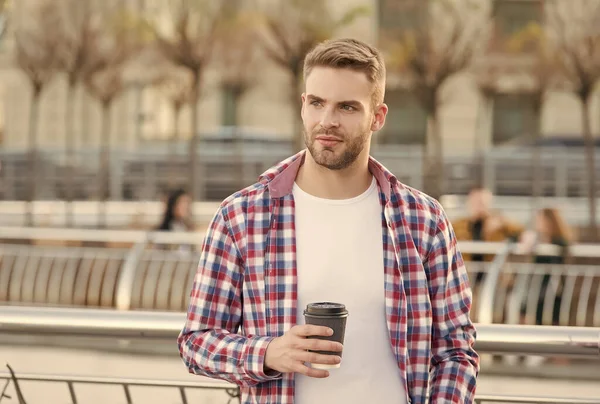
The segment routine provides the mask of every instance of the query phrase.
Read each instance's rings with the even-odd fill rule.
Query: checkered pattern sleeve
[[[266,349],[272,338],[268,337],[237,334],[242,318],[243,258],[235,243],[235,236],[231,231],[222,213],[218,212],[213,219],[203,243],[199,265],[192,288],[186,321],[178,339],[180,355],[191,373],[202,375],[231,382],[241,386],[253,386],[259,383],[275,379],[282,375],[267,375],[264,371],[264,360]]]
[[[476,386],[476,379],[479,369],[479,358],[473,347],[476,333],[469,316],[472,297],[467,274],[452,227],[441,208],[437,231],[425,264],[430,277],[430,291],[433,319],[432,335],[431,386],[430,395],[432,403],[443,402],[466,404],[473,402]]]

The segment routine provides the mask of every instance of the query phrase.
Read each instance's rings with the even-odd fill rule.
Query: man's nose
[[[323,112],[322,117],[321,115],[320,126],[321,126],[325,129],[329,129],[339,127],[339,121],[338,116],[336,112],[333,108],[326,108]]]

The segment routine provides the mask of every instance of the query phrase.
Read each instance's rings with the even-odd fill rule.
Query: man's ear
[[[388,106],[384,103],[382,103],[375,109],[374,118],[370,129],[374,132],[381,130],[384,126],[388,110]]]

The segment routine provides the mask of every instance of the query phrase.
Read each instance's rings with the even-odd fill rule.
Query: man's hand
[[[316,378],[325,378],[329,376],[329,372],[325,370],[312,369],[304,364],[306,362],[314,364],[337,364],[341,362],[341,358],[336,355],[326,355],[309,352],[307,350],[318,351],[342,352],[342,344],[337,342],[318,339],[308,339],[309,336],[314,337],[323,336],[328,337],[332,335],[333,331],[327,327],[311,325],[297,325],[292,328],[282,336],[274,339],[267,347],[265,358],[265,367],[282,373],[289,373],[293,372]]]

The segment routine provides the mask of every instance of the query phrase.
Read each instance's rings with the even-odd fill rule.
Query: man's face
[[[383,104],[373,110],[372,103],[372,85],[368,80],[365,74],[348,69],[338,69],[323,67],[314,67],[308,76],[306,82],[306,91],[302,96],[302,115],[304,126],[304,137],[305,143],[311,155],[317,164],[332,170],[342,170],[352,165],[360,155],[368,154],[372,132],[380,129],[383,125],[388,108]]]

